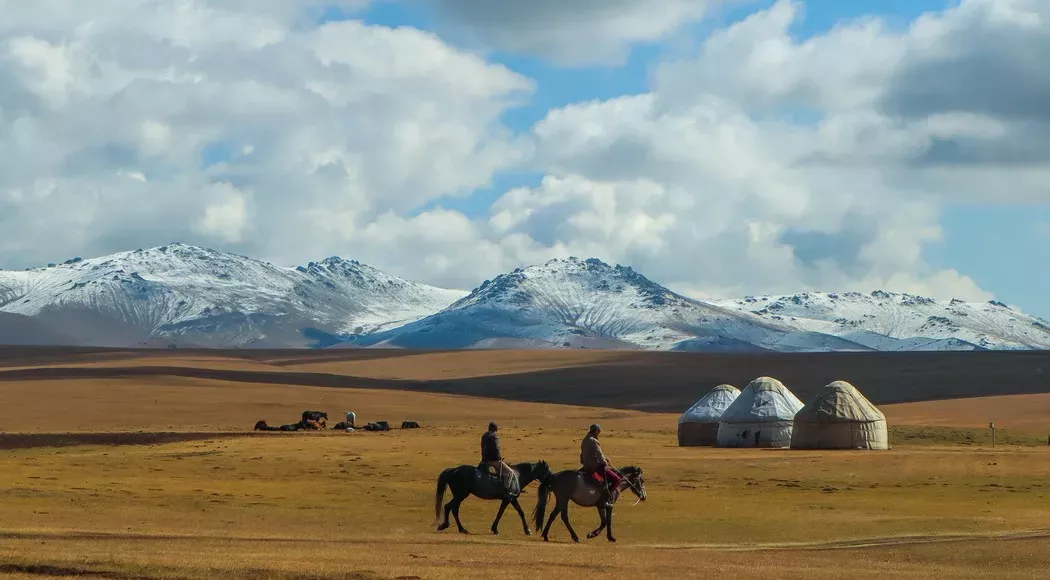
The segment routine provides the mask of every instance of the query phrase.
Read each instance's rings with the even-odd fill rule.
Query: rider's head
[[[490,422],[488,426],[488,431],[490,432],[494,432],[498,430],[498,425],[494,422]]]
[[[592,424],[589,429],[589,433],[596,436],[601,432],[601,427],[597,424]]]

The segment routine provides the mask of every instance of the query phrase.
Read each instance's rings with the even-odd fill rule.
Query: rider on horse
[[[504,491],[508,500],[513,500],[517,495],[511,490],[514,474],[513,469],[503,461],[500,445],[500,440],[497,433],[498,427],[495,422],[490,422],[487,432],[482,435],[481,444],[482,463],[489,469],[495,471],[501,479]]]
[[[604,454],[598,439],[601,429],[599,425],[592,423],[586,436],[581,443],[581,462],[584,472],[589,476],[600,474],[606,482],[610,495],[610,502],[615,502],[619,494],[619,488],[622,478],[609,464],[608,458]]]

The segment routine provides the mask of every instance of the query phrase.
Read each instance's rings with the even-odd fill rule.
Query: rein
[[[635,492],[637,497],[635,503],[630,507],[633,507],[640,503],[642,494],[640,490],[632,483],[628,476],[624,475],[622,481],[626,482],[631,489]],[[608,462],[611,467],[622,474],[620,470],[611,464],[611,462]]]

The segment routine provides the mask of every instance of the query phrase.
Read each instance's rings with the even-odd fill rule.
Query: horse
[[[322,430],[327,428],[327,421],[328,417],[326,412],[318,411],[312,411],[308,410],[303,412],[301,418],[301,424],[316,430]]]
[[[441,518],[442,503],[446,487],[451,490],[452,498],[444,507],[444,520],[436,530],[442,531],[450,527],[449,514],[454,516],[459,532],[465,534],[469,533],[460,522],[459,511],[460,504],[471,495],[487,500],[501,499],[502,503],[490,531],[498,536],[498,525],[508,505],[512,505],[519,514],[526,535],[532,535],[526,516],[516,497],[511,500],[506,499],[502,483],[499,477],[490,475],[484,467],[462,465],[457,467],[447,468],[439,475],[435,499],[435,522]],[[520,463],[511,467],[518,473],[519,489],[524,490],[531,482],[551,477],[554,474],[546,461]]]
[[[603,484],[596,482],[579,470],[564,470],[543,481],[539,487],[537,504],[534,516],[537,529],[542,527],[549,494],[553,491],[557,502],[542,532],[544,541],[549,541],[548,534],[555,518],[559,515],[570,533],[573,541],[579,543],[579,538],[570,523],[568,516],[568,508],[570,500],[577,505],[584,507],[596,507],[601,519],[600,526],[587,535],[588,540],[597,537],[603,530],[607,530],[607,539],[611,542],[617,541],[613,536],[612,516],[613,504],[609,500],[609,493]],[[628,488],[642,501],[647,501],[647,493],[641,467],[629,466],[619,470],[624,477],[617,488],[621,491]]]

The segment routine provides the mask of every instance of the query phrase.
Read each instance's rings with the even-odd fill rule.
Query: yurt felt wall
[[[717,445],[721,447],[769,447],[782,448],[790,446],[794,416],[804,405],[780,380],[768,377],[760,377],[750,382],[741,393],[722,415],[717,434]]]
[[[724,412],[741,393],[734,385],[722,384],[717,386],[702,397],[681,415],[678,422],[678,440],[680,446],[692,446],[715,445],[717,440],[718,424]]]
[[[791,443],[791,448],[810,449],[861,449],[884,450],[889,448],[888,431],[884,414],[850,383],[843,381],[834,381],[826,386],[795,415]]]

